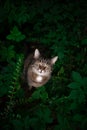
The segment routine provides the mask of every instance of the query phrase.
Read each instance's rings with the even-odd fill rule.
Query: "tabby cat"
[[[46,59],[42,58],[40,53],[38,49],[35,49],[35,51],[33,55],[29,55],[25,61],[24,65],[24,69],[23,72],[24,78],[27,82],[29,86],[29,90],[30,89],[33,87],[37,88],[45,84],[50,79],[53,67],[53,66],[57,60],[58,58],[58,56],[56,56],[51,59]]]

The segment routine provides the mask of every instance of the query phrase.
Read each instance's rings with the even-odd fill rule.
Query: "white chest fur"
[[[37,76],[36,79],[37,82],[41,82],[43,78],[42,76]]]

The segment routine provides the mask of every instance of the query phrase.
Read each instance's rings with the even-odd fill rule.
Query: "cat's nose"
[[[42,73],[42,70],[39,72]]]
[[[40,73],[42,73],[42,70],[39,70]]]

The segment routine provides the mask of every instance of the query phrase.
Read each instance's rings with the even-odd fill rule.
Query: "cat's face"
[[[39,75],[43,76],[47,76],[51,74],[52,70],[53,63],[54,65],[57,60],[59,58],[57,56],[53,58],[50,60],[48,60],[40,58],[40,53],[38,49],[36,49],[34,53],[34,57],[35,61],[32,66],[32,68],[33,72],[34,72]]]
[[[45,76],[51,73],[52,69],[51,65],[47,63],[44,59],[39,59],[37,60],[36,60],[32,66],[33,71],[39,75]]]

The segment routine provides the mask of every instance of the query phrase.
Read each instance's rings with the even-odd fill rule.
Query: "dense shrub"
[[[11,130],[9,129],[18,130],[79,130],[85,130],[87,127],[87,109],[86,111],[87,103],[87,43],[87,29],[86,25],[87,17],[87,13],[86,1],[71,1],[66,0],[65,2],[61,1],[54,0],[44,1],[45,0],[37,1],[22,1],[15,1],[7,0],[1,2],[0,7],[0,53],[0,115],[0,129],[5,130]],[[45,85],[33,91],[28,91],[28,87],[22,83],[22,78],[21,80],[23,70],[24,58],[29,51],[29,53],[36,48],[40,48],[40,50],[43,54],[45,52],[46,57],[58,55],[59,59],[55,65],[51,80]],[[26,47],[28,51],[26,52]]]

